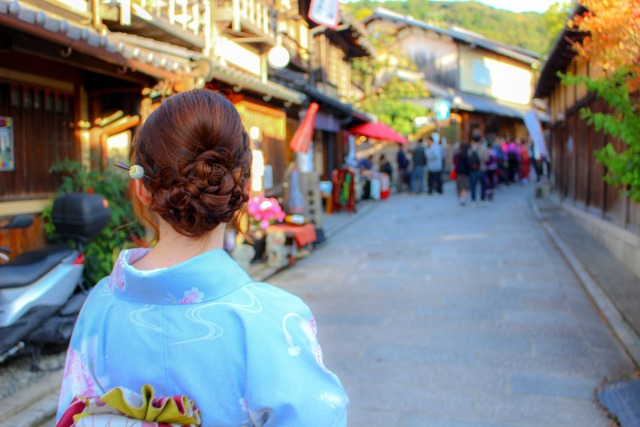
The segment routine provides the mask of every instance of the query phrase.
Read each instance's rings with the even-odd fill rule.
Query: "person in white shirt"
[[[443,194],[442,175],[444,160],[443,151],[439,145],[434,142],[433,134],[427,141],[428,146],[426,150],[428,175],[428,193],[431,194],[435,191],[439,194]]]

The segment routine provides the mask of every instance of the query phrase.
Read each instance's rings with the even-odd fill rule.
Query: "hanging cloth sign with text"
[[[339,0],[312,0],[309,10],[308,16],[310,20],[320,25],[324,25],[334,30],[338,25],[340,20],[339,13]]]

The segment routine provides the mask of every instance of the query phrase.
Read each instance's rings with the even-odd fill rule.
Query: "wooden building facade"
[[[3,135],[8,135],[6,123],[10,124],[10,144],[3,142],[2,164],[0,168],[0,222],[22,212],[36,215],[36,228],[0,233],[0,245],[12,248],[14,254],[44,245],[44,237],[40,214],[50,202],[61,181],[61,177],[50,173],[51,164],[64,159],[78,160],[89,166],[104,165],[117,139],[117,155],[126,155],[137,125],[142,122],[159,102],[175,93],[206,85],[223,92],[237,105],[246,128],[258,127],[266,162],[273,162],[275,182],[284,175],[286,144],[286,110],[299,108],[305,98],[304,94],[268,80],[267,52],[278,43],[276,34],[279,16],[279,2],[257,0],[167,2],[160,1],[104,3],[85,1],[26,0],[16,1],[0,0],[0,122],[4,123]]]
[[[607,107],[603,100],[598,98],[583,85],[564,85],[557,76],[557,72],[594,76],[601,70],[593,63],[576,61],[576,52],[572,49],[572,42],[580,39],[582,35],[565,30],[558,38],[541,72],[534,97],[547,99],[550,107],[550,120],[549,125],[552,168],[555,188],[561,198],[570,201],[573,205],[622,227],[638,231],[640,226],[640,205],[629,200],[623,189],[615,187],[605,181],[606,169],[596,158],[595,151],[600,149],[610,142],[619,150],[623,149],[623,143],[595,130],[586,120],[581,118],[580,109],[588,108],[595,112],[605,112]],[[582,13],[585,9],[578,7],[574,13]]]
[[[573,216],[599,241],[605,245],[618,260],[626,265],[640,278],[640,205],[630,200],[624,189],[605,182],[606,167],[597,160],[595,152],[611,142],[618,152],[625,150],[624,143],[596,130],[581,117],[581,109],[588,108],[595,112],[607,112],[607,105],[593,93],[589,92],[585,86],[564,85],[557,74],[570,72],[575,75],[595,75],[599,70],[597,64],[590,62],[578,62],[572,44],[585,35],[572,31],[564,30],[559,36],[542,70],[535,92],[535,97],[547,99],[550,106],[549,140],[552,168],[552,185],[555,194],[565,211]],[[586,12],[582,6],[576,6],[572,16]]]
[[[49,171],[53,164],[66,159],[88,163],[108,151],[108,138],[120,134],[130,136],[134,127],[138,124],[144,89],[153,88],[161,81],[179,81],[178,73],[186,70],[186,62],[159,56],[167,67],[158,66],[141,59],[141,55],[152,54],[148,49],[140,49],[134,58],[134,48],[126,44],[119,45],[111,38],[95,29],[84,24],[87,16],[86,11],[53,2],[46,11],[28,2],[7,2],[3,0],[0,4],[0,43],[2,47],[0,58],[0,116],[3,122],[11,122],[11,142],[2,150],[10,150],[11,164],[3,166],[0,172],[0,220],[22,213],[34,214],[36,226],[26,230],[16,230],[0,233],[0,245],[11,247],[14,255],[44,245],[44,236],[40,214],[50,202],[63,177]]]

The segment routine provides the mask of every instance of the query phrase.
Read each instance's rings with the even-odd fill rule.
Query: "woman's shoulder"
[[[252,335],[251,341],[259,341],[270,340],[272,335],[281,333],[283,325],[288,323],[290,319],[297,319],[305,324],[311,324],[315,323],[313,314],[305,302],[299,297],[287,291],[265,282],[255,282],[244,286],[241,290],[243,305],[235,304],[235,308],[229,307],[243,323],[252,325],[251,330],[260,330],[262,334]],[[232,298],[238,302],[237,298]]]
[[[109,290],[109,284],[111,276],[106,276],[100,280],[90,289],[88,293],[89,297],[96,297],[101,295],[112,294]]]
[[[301,309],[308,310],[306,303],[298,296],[288,291],[267,282],[252,282],[244,287],[245,290],[254,291],[257,295],[261,296],[263,300],[267,301],[275,307],[280,307],[289,310]]]

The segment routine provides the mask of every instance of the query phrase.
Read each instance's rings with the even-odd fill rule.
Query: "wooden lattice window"
[[[26,199],[45,196],[55,191],[60,183],[59,178],[51,175],[49,171],[51,166],[55,161],[67,158],[77,159],[79,155],[78,144],[75,129],[75,99],[73,93],[54,89],[18,84],[4,83],[0,82],[0,116],[10,117],[13,123],[14,153],[15,171],[0,171],[0,200]]]

